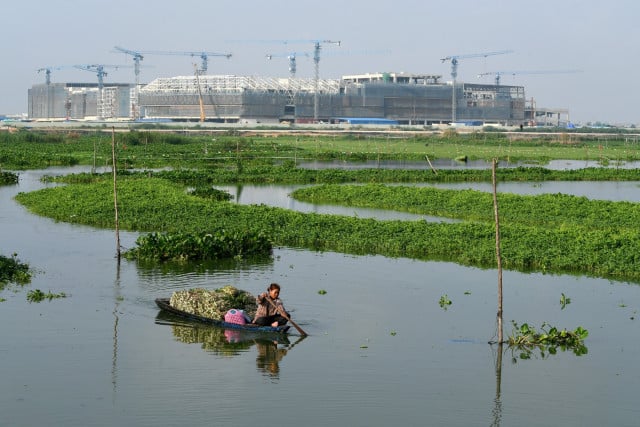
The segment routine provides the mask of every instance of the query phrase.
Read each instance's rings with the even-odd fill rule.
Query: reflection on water
[[[280,368],[279,363],[289,350],[286,348],[279,347],[277,341],[269,341],[271,340],[261,338],[255,340],[257,351],[256,363],[258,370],[273,378],[279,378]]]
[[[300,337],[292,344],[287,334],[274,334],[222,328],[209,325],[204,325],[193,322],[187,322],[176,316],[161,310],[156,317],[155,324],[169,325],[176,340],[188,344],[200,344],[202,349],[221,357],[234,357],[248,352],[252,347],[256,346],[256,365],[258,372],[262,373],[273,379],[278,379],[280,371],[280,362],[294,346],[301,342],[305,337]]]
[[[502,373],[503,343],[498,343],[496,352],[495,369],[495,377],[496,381],[494,402],[494,406],[492,412],[492,421],[491,426],[499,427],[501,423],[502,417],[502,404],[501,395]]]

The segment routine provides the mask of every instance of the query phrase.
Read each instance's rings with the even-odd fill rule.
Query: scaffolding
[[[311,93],[315,92],[315,79],[299,79],[228,75],[201,75],[200,84],[204,92],[227,93],[241,93],[248,91],[273,93],[274,92],[290,92],[297,93],[302,92]],[[178,76],[169,78],[159,78],[153,81],[140,90],[140,94],[193,94],[198,92],[196,76]],[[321,79],[319,83],[319,92],[327,94],[338,94],[340,90],[340,79]]]

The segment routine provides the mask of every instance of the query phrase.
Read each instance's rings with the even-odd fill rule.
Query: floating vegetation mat
[[[242,309],[253,319],[256,313],[257,309],[256,297],[246,291],[238,289],[230,285],[212,291],[201,288],[197,288],[174,292],[170,299],[170,305],[175,308],[186,312],[200,316],[219,320],[223,320],[226,312],[231,309]]]

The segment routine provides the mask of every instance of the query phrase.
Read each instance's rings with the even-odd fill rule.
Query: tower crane
[[[133,119],[137,119],[139,115],[139,85],[140,63],[144,58],[143,53],[135,51],[117,46],[113,47],[118,51],[132,56],[134,61],[134,67],[135,81],[134,94],[135,104],[132,109],[132,113],[131,115]]]
[[[478,74],[478,77],[482,77],[488,75],[495,75],[495,85],[498,86],[500,85],[500,80],[502,75],[513,75],[511,76],[520,75],[547,74],[561,74],[578,73],[582,70],[535,70],[531,71],[496,71],[486,72]]]
[[[442,62],[451,61],[452,92],[452,123],[456,122],[456,91],[455,93],[456,85],[457,72],[459,61],[459,59],[475,58],[510,53],[514,52],[510,50],[503,50],[501,51],[496,51],[490,52],[478,53],[459,55],[453,55],[442,58],[441,59]]]
[[[75,65],[74,67],[82,70],[91,72],[95,72],[98,78],[98,92],[97,111],[99,119],[103,119],[103,110],[104,106],[103,104],[104,100],[103,98],[104,78],[107,74],[104,68],[112,68],[116,69],[123,68],[129,68],[129,66],[123,65],[92,64],[85,65]]]
[[[285,109],[285,114],[290,113],[294,116],[293,119],[295,121],[295,108],[296,103],[295,99],[296,95],[296,91],[294,87],[294,81],[296,73],[297,68],[296,63],[296,58],[298,55],[295,51],[290,53],[278,54],[267,54],[266,57],[269,61],[276,57],[286,57],[289,61],[289,76],[288,87],[286,95],[287,97]],[[299,53],[302,56],[310,56],[309,52]]]
[[[295,39],[291,40],[287,39],[281,40],[230,40],[233,42],[266,43],[290,45],[297,44],[313,44],[313,59],[315,67],[314,88],[314,121],[318,121],[318,114],[319,100],[318,96],[319,88],[319,70],[320,54],[322,47],[322,45],[327,44],[339,46],[341,45],[341,41],[337,41],[326,39]],[[295,70],[295,56],[290,59],[290,73]],[[268,54],[266,58],[270,58]],[[270,55],[273,57],[276,55]],[[291,62],[293,59],[293,65]]]
[[[319,64],[320,58],[321,44],[331,44],[335,45],[340,46],[341,42],[339,41],[333,41],[324,39],[326,40],[314,40],[314,54],[313,58],[315,67],[314,86],[314,121],[316,124],[318,120],[319,100]]]
[[[53,70],[59,70],[72,67],[73,66],[68,66],[48,66],[42,67],[36,70],[38,73],[45,72],[46,96],[46,117],[50,119],[50,112],[53,108],[53,100],[51,94],[51,87],[50,89],[51,81],[51,74]],[[66,106],[68,106],[67,111],[67,116],[69,116],[70,106],[70,102],[68,99],[65,103]]]
[[[266,58],[270,60],[277,57],[286,57],[289,61],[289,71],[291,77],[295,77],[296,69],[296,58],[300,56],[310,57],[315,56],[314,52],[287,52],[285,53],[278,53],[274,54],[270,53],[266,54]],[[349,50],[346,51],[343,50],[339,51],[333,51],[327,54],[331,56],[338,55],[356,55],[383,54],[387,54],[390,52],[386,50],[355,50],[357,51]]]
[[[267,54],[266,57],[269,61],[276,57],[286,57],[289,61],[289,72],[292,79],[294,78],[297,70],[296,59],[297,55],[310,57],[310,52],[304,52],[299,54],[295,52],[279,54]]]
[[[181,55],[194,57],[196,56],[200,57],[201,61],[201,67],[199,70],[199,74],[206,74],[208,70],[208,57],[225,57],[228,59],[232,57],[232,53],[222,53],[206,51],[143,51],[137,53],[141,54],[158,55]]]
[[[62,70],[60,69],[75,67],[73,66],[63,65],[65,66],[50,66],[42,67],[36,70],[39,73],[44,72],[45,74],[45,81],[46,85],[50,85],[51,83],[51,75],[52,71],[57,70]]]
[[[201,60],[201,67],[199,71],[201,74],[205,74],[208,70],[208,60],[209,56],[225,57],[228,59],[232,57],[232,53],[221,53],[206,51],[159,51],[155,50],[147,51],[140,51],[128,49],[117,46],[113,47],[117,52],[121,52],[133,56],[135,72],[136,78],[139,74],[140,62],[144,59],[144,55],[184,55],[193,57],[198,56]]]
[[[276,40],[270,41],[275,43],[292,44],[300,44],[313,43],[313,58],[315,71],[314,76],[314,122],[318,122],[319,99],[318,95],[319,89],[319,70],[320,54],[323,44],[327,44],[339,46],[341,45],[341,41],[335,41],[327,39],[314,39],[310,40]]]

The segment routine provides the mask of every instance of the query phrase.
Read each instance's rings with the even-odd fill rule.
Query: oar
[[[278,312],[298,330],[298,332],[304,336],[305,336],[309,335],[297,324],[282,310],[273,302],[269,296],[265,297],[269,302],[276,310]]]

